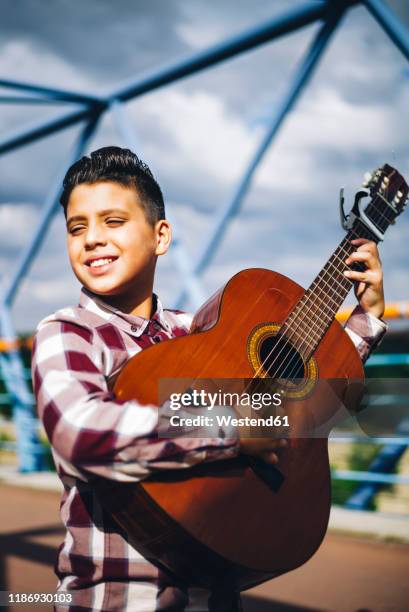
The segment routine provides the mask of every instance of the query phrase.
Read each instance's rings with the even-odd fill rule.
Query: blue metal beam
[[[315,37],[293,80],[288,92],[283,101],[278,111],[273,118],[265,135],[254,154],[244,174],[232,199],[217,215],[214,226],[209,238],[204,244],[193,266],[193,271],[197,274],[203,271],[213,258],[225,232],[228,220],[238,213],[244,197],[248,191],[255,172],[257,168],[281,126],[286,116],[290,112],[304,87],[310,78],[332,34],[337,26],[343,13],[337,10],[332,13],[330,17],[324,24]],[[177,307],[182,307],[187,291],[184,287],[175,302]]]
[[[32,142],[36,140],[73,125],[83,120],[90,120],[96,113],[101,111],[92,107],[80,110],[75,110],[52,119],[37,124],[28,129],[26,128],[19,133],[0,141],[0,155]]]
[[[118,100],[113,100],[110,105],[111,114],[118,132],[122,140],[127,147],[136,153],[139,149],[139,147],[135,133],[135,130],[131,126],[131,122],[122,102]]]
[[[90,105],[99,104],[104,101],[100,97],[79,93],[67,91],[56,88],[52,88],[41,86],[34,84],[0,79],[0,87],[9,88],[42,95],[55,100],[80,103]]]
[[[19,286],[22,279],[28,272],[33,262],[35,256],[58,206],[58,201],[61,190],[62,181],[68,166],[75,162],[81,155],[96,127],[100,116],[96,115],[83,129],[70,154],[69,159],[65,161],[61,170],[57,177],[43,208],[40,220],[32,235],[31,241],[23,253],[17,265],[3,298],[5,303],[10,306],[13,301]]]
[[[334,2],[308,2],[279,16],[264,22],[233,37],[222,43],[210,47],[184,60],[169,65],[160,70],[156,70],[113,93],[110,98],[125,101],[191,75],[235,56],[321,19],[325,19],[333,9]],[[345,8],[357,2],[357,0],[343,0],[341,4]],[[340,3],[335,2],[337,7]]]
[[[280,36],[287,34],[299,28],[310,24],[317,20],[325,18],[333,9],[333,2],[309,2],[299,8],[292,10],[257,27],[247,30],[223,43],[216,45],[181,62],[177,62],[160,70],[147,75],[112,93],[106,100],[96,99],[92,108],[76,113],[71,113],[35,126],[0,142],[0,154],[9,151],[71,125],[81,120],[86,120],[96,110],[101,110],[114,100],[125,101],[148,92],[209,67],[217,63],[249,50]],[[358,0],[341,0],[334,5],[340,4],[345,7],[355,4]],[[10,81],[0,81],[0,85],[12,86]],[[38,93],[42,89],[47,92],[47,88],[37,88]]]
[[[381,0],[363,0],[363,2],[374,17],[389,36],[394,43],[400,50],[403,53],[407,60],[409,60],[409,32],[400,19],[395,14],[391,8],[387,4]]]
[[[341,480],[349,480],[361,482],[365,482],[367,481],[378,485],[385,484],[409,484],[409,476],[392,474],[387,474],[380,472],[370,472],[347,470],[333,470],[331,473],[332,477]],[[346,508],[363,510],[363,507],[350,503],[345,504]]]
[[[0,104],[41,104],[48,105],[67,104],[67,102],[62,100],[51,98],[46,98],[32,95],[28,96],[8,95],[0,95]]]
[[[393,353],[395,354],[379,354],[371,355],[368,361],[365,365],[365,367],[391,366],[400,365],[409,365],[409,354]]]
[[[358,487],[356,491],[349,497],[345,504],[347,508],[363,510],[370,507],[371,502],[376,494],[381,488],[381,483],[388,482],[385,478],[395,478],[397,477],[389,473],[393,471],[408,447],[407,444],[397,444],[393,442],[385,445],[376,456],[371,463],[367,471],[363,473],[367,476],[359,479],[363,484]],[[397,435],[406,433],[406,426],[397,427]],[[371,474],[386,474],[384,479],[371,477]],[[390,482],[395,482],[391,479]]]

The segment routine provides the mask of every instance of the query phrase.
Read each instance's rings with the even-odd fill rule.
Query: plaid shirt
[[[185,610],[240,610],[238,595],[230,593],[211,593],[203,589],[182,587],[145,559],[128,543],[126,534],[114,523],[98,502],[90,482],[94,475],[125,482],[140,480],[156,469],[186,468],[200,462],[234,457],[238,451],[238,439],[229,432],[221,431],[218,438],[173,438],[171,443],[154,436],[158,423],[158,412],[155,406],[139,406],[136,401],[120,402],[109,389],[109,384],[128,359],[140,351],[158,342],[187,334],[193,317],[180,311],[164,310],[155,295],[156,312],[150,320],[125,314],[111,307],[83,288],[79,306],[65,308],[46,318],[39,324],[34,342],[32,366],[33,382],[39,413],[52,446],[53,457],[64,488],[61,504],[61,517],[67,529],[66,537],[59,550],[56,566],[60,590],[70,590],[76,609],[119,611],[126,610],[151,612],[164,609]],[[385,331],[386,325],[357,307],[348,322],[346,328],[364,361]]]

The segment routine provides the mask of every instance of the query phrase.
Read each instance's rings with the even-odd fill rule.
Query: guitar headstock
[[[374,205],[378,198],[384,205],[378,213],[387,217],[389,224],[393,222],[394,218],[402,212],[407,203],[407,199],[409,191],[408,185],[400,173],[395,169],[387,164],[385,164],[370,175],[364,186],[368,188]]]
[[[369,194],[365,191],[360,191],[356,194],[354,205],[349,215],[345,217],[343,210],[343,199],[340,203],[341,223],[345,229],[353,229],[363,236],[378,241],[382,241],[386,230],[390,225],[395,223],[396,217],[401,214],[406,204],[409,191],[408,185],[400,173],[388,164],[385,164],[371,174],[365,176],[366,182],[363,187],[368,188]],[[363,201],[368,195],[372,198],[368,204]]]

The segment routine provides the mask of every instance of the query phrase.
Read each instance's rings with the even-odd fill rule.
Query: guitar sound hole
[[[282,338],[280,335],[266,337],[261,343],[260,350],[260,360],[264,370],[267,371],[270,377],[287,379],[290,380],[302,378],[305,376],[305,372],[304,363],[299,353],[287,340]]]

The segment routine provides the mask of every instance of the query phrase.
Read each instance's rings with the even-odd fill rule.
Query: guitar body
[[[363,380],[363,367],[355,347],[339,323],[333,321],[305,370],[315,379],[341,379],[332,393],[325,388],[288,402],[290,430],[288,447],[281,449],[279,465],[268,467],[272,474],[279,472],[281,479],[276,486],[268,484],[242,455],[234,459],[207,463],[185,470],[164,471],[138,484],[121,485],[107,484],[103,497],[117,522],[125,528],[133,545],[151,560],[190,584],[214,588],[221,584],[244,589],[300,566],[318,549],[327,529],[331,497],[327,436],[343,401],[351,390],[350,380]],[[156,345],[130,359],[119,375],[114,390],[119,400],[136,399],[143,404],[158,404],[159,380],[165,378],[253,378],[255,374],[254,350],[251,358],[252,338],[262,330],[268,335],[283,322],[305,292],[299,285],[279,274],[265,269],[248,269],[236,275],[197,312],[189,335]],[[316,438],[299,437],[311,420],[326,433]]]

